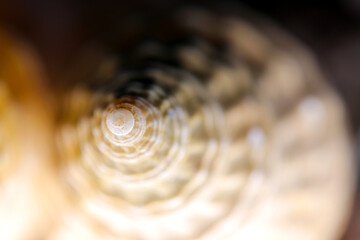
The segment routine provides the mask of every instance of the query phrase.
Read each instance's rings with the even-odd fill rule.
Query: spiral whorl
[[[104,48],[89,49],[96,66],[77,75],[82,77],[78,87],[72,89],[65,95],[58,122],[58,146],[62,167],[62,176],[72,188],[72,194],[77,200],[73,210],[54,234],[53,239],[80,238],[101,239],[105,236],[111,239],[152,239],[156,240],[179,239],[290,239],[318,239],[326,233],[324,226],[332,226],[332,236],[339,231],[339,221],[330,220],[345,218],[343,209],[332,209],[332,204],[343,204],[349,200],[351,190],[338,188],[339,183],[347,185],[351,182],[351,156],[344,124],[342,107],[333,91],[325,84],[315,64],[302,48],[273,27],[269,27],[266,23],[240,19],[237,15],[223,15],[200,9],[183,9],[157,18],[150,14],[127,19],[114,26],[121,31],[103,43]],[[71,226],[75,220],[85,232],[79,232]],[[331,217],[323,218],[316,216],[316,210]]]
[[[81,118],[76,128],[71,132],[71,138],[76,138],[79,146],[79,154],[73,158],[78,158],[82,168],[87,169],[81,176],[88,179],[81,182],[89,182],[95,176],[95,182],[106,194],[114,196],[137,205],[142,205],[165,200],[180,193],[187,185],[189,192],[206,179],[203,175],[193,187],[188,186],[201,168],[207,169],[211,167],[213,159],[219,150],[222,141],[220,127],[222,123],[220,107],[213,102],[192,76],[177,70],[169,68],[146,68],[142,70],[132,71],[120,74],[103,89],[98,91],[100,101],[94,104],[94,109],[86,118]],[[66,137],[61,142],[69,141]],[[162,208],[151,211],[160,211]],[[182,80],[178,81],[180,75]]]

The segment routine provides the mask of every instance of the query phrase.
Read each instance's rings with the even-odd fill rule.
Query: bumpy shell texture
[[[320,239],[329,240],[338,237],[346,221],[352,188],[352,154],[345,126],[343,108],[337,96],[325,82],[311,57],[291,39],[265,21],[239,14],[224,14],[219,11],[185,8],[167,13],[124,16],[113,27],[113,31],[107,40],[89,49],[74,75],[80,86],[66,92],[58,115],[57,140],[61,163],[61,176],[67,183],[72,204],[50,239],[239,239]]]

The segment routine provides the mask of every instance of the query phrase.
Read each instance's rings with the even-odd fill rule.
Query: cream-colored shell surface
[[[51,103],[45,85],[43,70],[39,60],[31,47],[18,40],[0,28],[0,233],[1,239],[13,240],[44,239],[47,233],[47,229],[51,229],[54,219],[58,216],[52,207],[60,204],[63,193],[54,177],[56,173],[52,165],[54,158],[54,143],[53,126],[54,120],[50,109]]]

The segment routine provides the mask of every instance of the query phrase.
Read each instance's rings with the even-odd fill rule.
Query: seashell
[[[30,47],[15,39],[3,30],[0,30],[0,230],[2,239],[44,239],[44,228],[50,228],[53,216],[48,203],[53,194],[61,199],[53,189],[58,189],[54,178],[55,168],[50,166],[51,161],[54,157],[51,143],[53,138],[53,121],[49,101],[43,101],[43,99],[49,100],[43,79],[42,69],[39,61]],[[60,202],[54,199],[52,203]],[[43,194],[46,188],[47,194]]]
[[[57,130],[57,145],[61,164],[60,173],[68,188],[70,204],[49,239],[290,239],[335,239],[340,236],[348,217],[354,182],[353,157],[342,104],[337,95],[326,82],[316,64],[308,52],[292,39],[269,23],[245,13],[241,15],[219,9],[181,8],[159,15],[153,12],[123,18],[113,26],[114,31],[99,44],[89,47],[75,66],[72,80],[76,82],[64,95],[58,115]]]

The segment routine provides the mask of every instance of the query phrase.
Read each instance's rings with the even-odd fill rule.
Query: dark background
[[[285,1],[257,0],[244,0],[239,2],[266,16],[297,38],[312,50],[319,62],[327,78],[344,98],[349,115],[349,126],[358,146],[360,146],[360,10],[360,0],[336,0],[322,1],[318,0],[310,1],[293,0]],[[159,0],[147,1],[143,0],[121,1],[85,1],[55,0],[51,1],[43,0],[0,0],[0,22],[21,38],[25,39],[33,45],[45,63],[46,73],[52,81],[59,81],[63,67],[76,49],[91,38],[107,21],[111,21],[110,16],[115,16],[134,9],[146,9],[158,5],[175,4],[177,0]],[[342,240],[360,240],[360,195],[358,191],[353,217],[348,230]]]

